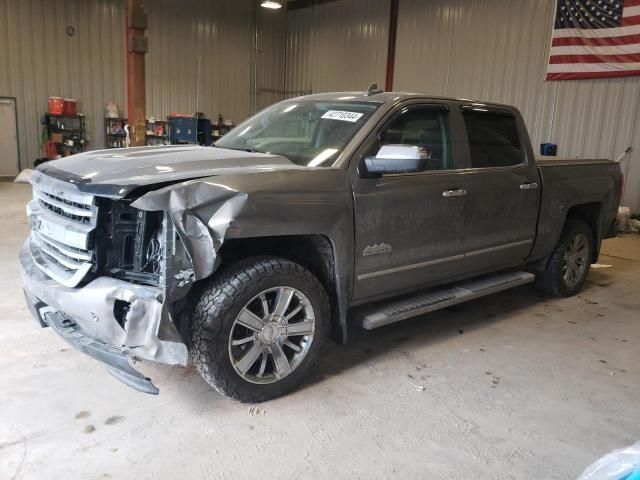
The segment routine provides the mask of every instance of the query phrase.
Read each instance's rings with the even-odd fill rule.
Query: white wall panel
[[[286,43],[286,21],[287,17],[285,9],[273,10],[257,7],[255,51],[255,95],[256,111],[261,109],[284,98],[285,47]]]
[[[517,106],[522,112],[536,148],[543,142],[550,141],[559,145],[558,155],[615,158],[631,144],[633,148],[630,160],[622,166],[628,173],[623,203],[632,207],[634,211],[640,211],[640,111],[640,77],[556,82],[544,81],[554,10],[554,0],[400,0],[394,91],[412,91],[506,103]]]
[[[0,96],[12,96],[17,98],[19,145],[22,168],[32,166],[35,159],[42,156],[40,145],[40,118],[47,110],[49,95],[73,98],[79,101],[78,110],[85,114],[90,149],[103,147],[103,119],[105,103],[112,100],[124,108],[125,98],[125,13],[124,0],[0,0]],[[65,33],[68,26],[74,26],[76,33],[71,37]]]
[[[622,163],[623,172],[625,175],[625,183],[623,195],[623,204],[630,206],[635,213],[640,213],[640,122],[640,114],[638,114],[634,123],[634,129],[632,139],[632,153],[625,158]],[[640,111],[640,104],[635,109]]]
[[[390,4],[389,0],[341,0],[288,12],[286,64],[286,93],[288,97],[314,92],[357,90],[365,90],[368,84],[377,82],[379,86],[384,86],[388,38],[388,29]]]
[[[531,132],[537,134],[537,114],[549,33],[550,3],[546,0],[529,0],[519,2],[517,9],[511,0],[434,0],[427,2],[416,0],[400,0],[394,89],[401,91],[416,91],[456,97],[471,98],[514,104],[519,107]]]
[[[149,40],[149,51],[146,57],[147,114],[161,119],[172,112],[190,113],[205,112],[214,122],[219,113],[237,123],[249,115],[250,95],[251,4],[251,0],[155,0],[144,2],[149,18],[149,26],[147,33]]]

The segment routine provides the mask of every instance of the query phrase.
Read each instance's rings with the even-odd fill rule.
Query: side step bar
[[[354,311],[354,315],[365,329],[370,330],[409,318],[430,312],[514,287],[532,282],[536,276],[527,272],[518,271],[488,276],[463,282],[459,284],[444,289],[432,290],[399,300],[393,300],[387,303],[363,307]]]

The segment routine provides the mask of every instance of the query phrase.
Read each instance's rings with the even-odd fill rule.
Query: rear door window
[[[472,168],[484,168],[513,166],[524,163],[523,149],[520,140],[515,116],[509,112],[501,111],[487,111],[486,109],[464,108],[463,113],[470,149]]]

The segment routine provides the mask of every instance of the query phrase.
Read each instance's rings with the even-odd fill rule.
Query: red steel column
[[[146,102],[145,79],[145,55],[148,49],[148,40],[145,36],[145,31],[147,27],[147,16],[144,10],[144,0],[127,0],[127,16],[126,20],[127,30],[126,44],[127,48],[127,86],[128,122],[130,126],[130,146],[145,146],[145,106]]]

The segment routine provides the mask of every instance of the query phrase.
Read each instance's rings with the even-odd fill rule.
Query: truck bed
[[[616,164],[612,160],[606,159],[591,159],[577,158],[553,156],[536,156],[536,164],[541,167],[556,166],[568,166],[583,165],[606,164]]]

